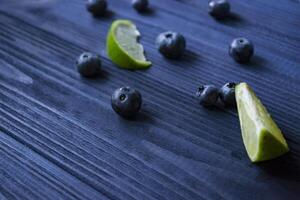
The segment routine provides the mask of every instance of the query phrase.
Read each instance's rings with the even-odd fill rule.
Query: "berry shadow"
[[[94,18],[98,20],[106,20],[114,17],[115,15],[115,13],[114,12],[110,10],[106,10],[106,12],[102,15],[93,15]]]
[[[241,26],[245,23],[245,19],[244,19],[239,15],[235,13],[231,12],[226,18],[222,19],[217,19],[215,20],[222,24],[229,26],[232,26],[237,27]]]
[[[105,70],[102,69],[101,71],[95,78],[104,80],[107,79],[108,79],[109,73]]]
[[[151,7],[148,7],[147,9],[141,12],[137,12],[141,15],[146,16],[151,16],[155,14],[155,10]]]
[[[165,60],[169,63],[173,65],[182,65],[183,61],[185,63],[187,63],[185,67],[188,67],[190,63],[191,64],[192,64],[198,61],[199,59],[199,55],[192,51],[187,49],[181,57],[176,59],[171,59],[165,58]]]
[[[150,114],[142,111],[140,112],[134,116],[130,117],[126,117],[126,118],[119,116],[119,120],[126,122],[126,121],[128,122],[132,122],[147,123],[149,124],[153,122],[153,119],[152,119]]]
[[[219,98],[214,106],[204,107],[203,108],[209,112],[214,112],[218,113],[220,112],[224,113],[228,113],[232,115],[237,116],[237,107],[235,106],[228,106],[224,105],[224,102],[223,104]]]
[[[199,55],[192,51],[188,49],[187,49],[184,54],[180,60],[185,62],[192,63],[197,62],[195,61],[199,60]]]
[[[105,18],[111,18],[116,15],[115,14],[113,11],[109,10],[107,10],[104,15]]]
[[[239,63],[240,65],[249,68],[247,69],[262,70],[267,70],[268,61],[264,58],[258,55],[254,55],[248,63]]]
[[[101,69],[101,72],[100,72],[96,75],[95,76],[87,77],[80,76],[80,77],[84,83],[93,83],[106,82],[108,80],[109,74],[106,70]]]

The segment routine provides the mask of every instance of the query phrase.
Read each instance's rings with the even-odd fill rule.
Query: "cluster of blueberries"
[[[121,116],[127,118],[135,116],[141,108],[142,102],[142,97],[139,91],[127,86],[126,87],[122,87],[114,91],[111,98],[111,103],[113,110]],[[213,85],[203,85],[199,87],[196,93],[196,97],[201,105],[208,107],[214,106],[219,98],[225,106],[236,106],[235,93],[235,83],[227,83],[219,89]],[[168,31],[157,35],[156,43],[158,50],[163,56],[169,59],[178,59],[185,53],[186,43],[184,36],[179,33]],[[100,56],[87,52],[85,52],[78,57],[76,64],[77,71],[84,77],[91,77],[97,75],[101,70],[101,60]],[[229,46],[229,55],[236,61],[240,63],[247,63],[253,55],[254,51],[253,45],[247,38],[235,38]],[[209,14],[219,21],[229,16],[230,12],[230,4],[225,0],[211,0],[209,3]],[[107,6],[107,0],[88,0],[87,7],[88,11],[90,12],[95,16],[101,16],[106,12]],[[148,0],[132,0],[132,6],[139,12],[143,12],[147,10],[149,5]]]
[[[87,8],[89,12],[91,12],[94,16],[98,17],[99,16],[104,16],[106,12],[108,5],[107,0],[88,0],[87,4]],[[142,12],[147,11],[149,3],[148,4],[148,0],[132,0],[132,4],[133,8],[139,12]]]
[[[219,98],[224,105],[228,107],[237,105],[236,104],[235,95],[235,85],[237,85],[233,82],[229,82],[224,85],[219,89],[215,86],[213,85],[203,85],[199,87],[196,93],[196,96],[200,104],[206,107],[210,107],[216,105],[217,102]]]

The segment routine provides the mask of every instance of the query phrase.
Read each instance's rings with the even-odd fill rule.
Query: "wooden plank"
[[[180,0],[151,1],[151,13],[140,15],[131,8],[129,1],[109,0],[110,16],[94,20],[87,12],[83,1],[47,1],[35,2],[28,0],[23,2],[0,0],[0,175],[0,199],[169,199],[297,199],[300,192],[299,122],[300,80],[300,29],[297,24],[300,17],[299,8],[300,4],[295,1],[245,1],[231,0],[234,17],[221,23],[214,20],[207,14],[207,2],[192,0]],[[206,110],[196,104],[193,94],[199,84],[213,83],[219,86],[229,81],[246,81],[254,88],[284,133],[291,150],[289,154],[277,160],[259,164],[250,164],[243,145],[236,111],[229,109]],[[134,20],[142,34],[141,42],[145,47],[147,56],[154,64],[147,71],[127,71],[116,68],[107,57],[105,51],[105,40],[107,31],[112,21],[121,18]],[[110,96],[113,90],[123,85],[130,85],[140,90],[144,100],[142,111],[136,120],[130,121],[119,118],[110,108]],[[187,40],[188,51],[181,61],[164,60],[155,47],[155,37],[164,30],[175,30],[183,33]],[[104,73],[95,79],[80,78],[74,68],[74,59],[84,51],[98,52],[103,57]],[[249,65],[237,65],[228,55],[228,43],[237,36],[245,36],[255,43],[255,56]]]

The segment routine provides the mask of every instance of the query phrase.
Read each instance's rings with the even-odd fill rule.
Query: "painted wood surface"
[[[225,21],[217,22],[207,14],[207,1],[193,0],[150,0],[151,10],[143,15],[137,13],[131,7],[129,0],[110,0],[107,17],[95,19],[86,11],[84,0],[0,0],[0,200],[70,199],[155,200],[246,199],[300,199],[300,25],[300,3],[295,0],[231,0],[233,15]],[[220,86],[229,81],[244,81],[249,83],[260,97],[282,130],[291,149],[290,153],[276,160],[259,164],[251,164],[243,146],[236,109],[222,109],[207,110],[198,105],[193,96],[199,84],[213,84]],[[144,71],[128,71],[117,68],[107,57],[105,51],[106,34],[112,21],[120,18],[133,20],[142,34],[141,42],[154,66]],[[142,110],[136,120],[124,120],[113,112],[110,105],[110,96],[114,89],[127,84],[140,90],[144,100]],[[187,39],[187,51],[182,60],[174,61],[164,59],[157,51],[154,42],[157,35],[166,30],[180,31]],[[75,58],[86,50],[98,53],[103,57],[103,74],[95,79],[82,79],[74,69]],[[243,36],[252,40],[255,46],[255,57],[249,65],[238,65],[228,55],[228,46],[233,38]]]

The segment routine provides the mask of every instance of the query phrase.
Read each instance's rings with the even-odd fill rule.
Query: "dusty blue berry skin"
[[[156,45],[160,53],[167,58],[173,59],[177,59],[181,57],[184,53],[186,47],[186,43],[185,38],[181,34],[174,32],[169,31],[167,32],[166,32],[159,34],[156,40]]]
[[[132,5],[135,10],[139,12],[142,12],[147,10],[148,8],[148,4],[149,4],[148,0],[132,0]]]
[[[215,18],[219,20],[226,18],[230,13],[230,3],[225,0],[211,0],[209,3],[209,14]]]
[[[234,39],[230,45],[229,49],[229,53],[232,58],[237,62],[242,63],[246,63],[250,60],[254,53],[254,47],[253,45],[248,39],[244,38],[240,37],[242,38],[238,38]]]
[[[196,97],[200,104],[206,107],[210,107],[215,105],[217,101],[219,96],[219,92],[218,88],[213,85],[204,85],[199,87],[196,93]]]
[[[127,86],[126,87],[122,87],[114,91],[111,98],[111,104],[114,111],[121,116],[125,118],[130,118],[135,116],[139,111],[141,107],[142,103],[142,97],[139,91],[138,91]]]
[[[235,88],[236,84],[233,82],[229,82],[222,86],[219,92],[221,101],[225,104],[223,105],[230,106],[234,106],[236,105],[235,92]]]
[[[86,5],[87,8],[89,12],[93,14],[95,16],[104,16],[106,12],[107,6],[107,1],[105,0],[88,0],[87,4]]]
[[[76,64],[76,69],[80,74],[81,75],[85,77],[92,77],[98,75],[101,70],[101,66],[102,64],[100,56],[93,54],[89,52],[84,52],[86,53],[82,53],[77,59]]]

